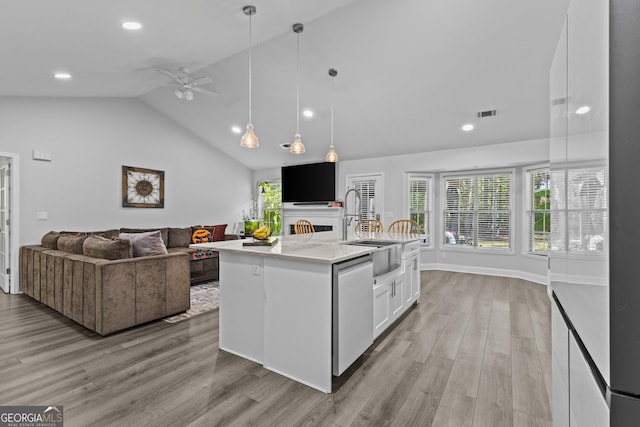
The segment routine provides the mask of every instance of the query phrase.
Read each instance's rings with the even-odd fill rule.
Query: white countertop
[[[346,244],[356,242],[360,240],[373,240],[381,242],[407,243],[419,240],[420,236],[382,232],[363,232],[358,235],[351,233],[346,241],[340,240],[341,236],[335,232],[318,232],[318,233],[278,236],[278,242],[271,246],[243,246],[243,242],[250,241],[249,239],[231,240],[189,245],[196,249],[214,249],[218,251],[225,251],[258,254],[296,259],[326,263],[335,263],[350,259],[376,251],[378,248],[370,246],[360,246]]]

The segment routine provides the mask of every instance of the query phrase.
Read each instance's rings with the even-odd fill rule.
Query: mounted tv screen
[[[282,202],[305,203],[311,203],[330,202],[335,200],[335,194],[336,174],[335,163],[329,162],[323,162],[321,163],[306,164],[287,166],[282,167],[281,175],[282,179]]]

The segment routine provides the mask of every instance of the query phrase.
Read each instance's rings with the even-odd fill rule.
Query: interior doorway
[[[16,199],[17,193],[14,181],[15,171],[17,167],[17,155],[0,153],[0,290],[6,293],[15,293],[19,292],[17,285],[17,233],[13,230],[17,230],[15,205],[17,206]]]

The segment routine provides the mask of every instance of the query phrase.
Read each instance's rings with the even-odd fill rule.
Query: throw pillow
[[[188,247],[191,242],[191,230],[188,226],[187,228],[169,228],[168,233],[169,243],[167,247],[171,248],[180,247]]]
[[[86,256],[111,260],[124,259],[130,258],[133,256],[131,243],[129,240],[116,238],[112,239],[108,239],[100,236],[88,236],[83,243],[83,254]]]
[[[88,237],[85,235],[77,235],[63,234],[58,238],[57,242],[57,246],[58,250],[81,255],[83,254],[83,246],[84,240]]]
[[[213,241],[218,241],[225,240],[225,229],[226,231],[227,224],[217,224],[219,225],[204,226],[206,227],[210,227],[214,229],[213,237]]]
[[[41,242],[41,246],[42,246],[49,249],[57,249],[57,242],[60,236],[60,232],[50,231],[42,237]]]
[[[144,229],[124,228],[120,228],[119,232],[122,233],[137,233],[150,232],[160,230],[162,239],[166,247],[170,246],[169,245],[168,228],[156,228]]]
[[[120,233],[120,239],[126,239],[130,241],[133,248],[134,257],[137,257],[153,255],[163,255],[168,253],[168,252],[162,238],[160,229],[155,231],[138,233]]]
[[[213,226],[192,226],[191,229],[192,234],[191,235],[191,239],[192,243],[205,243],[212,242],[215,230]]]

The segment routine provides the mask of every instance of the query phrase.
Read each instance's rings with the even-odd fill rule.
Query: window
[[[382,193],[382,175],[378,174],[374,175],[369,175],[347,176],[347,189],[354,188],[360,193],[360,204],[357,208],[356,212],[361,219],[380,219],[383,211],[382,202],[384,199]],[[353,199],[351,194],[347,206],[350,214],[354,212],[348,204]]]
[[[492,173],[477,175],[443,176],[443,193],[444,197],[443,220],[443,246],[447,246],[471,249],[485,250],[490,249],[511,251],[512,173],[508,172]]]
[[[431,175],[417,174],[408,174],[408,203],[409,219],[416,221],[420,225],[420,229],[425,235],[424,245],[431,245],[431,238],[432,234],[431,230],[432,198],[432,185],[433,180]]]
[[[551,251],[579,254],[594,254],[603,253],[608,241],[607,190],[607,175],[605,166],[585,166],[551,171],[551,223],[550,246]]]
[[[263,216],[264,224],[268,225],[273,234],[280,234],[281,230],[281,220],[282,216],[281,205],[281,189],[282,187],[280,182],[261,182],[258,184],[261,198],[262,197]]]
[[[550,196],[550,172],[548,167],[528,170],[526,174],[526,193],[527,197],[526,206],[526,213],[527,217],[526,222],[528,224],[527,235],[528,252],[532,254],[545,255],[548,253],[549,240],[549,234],[551,229]]]

